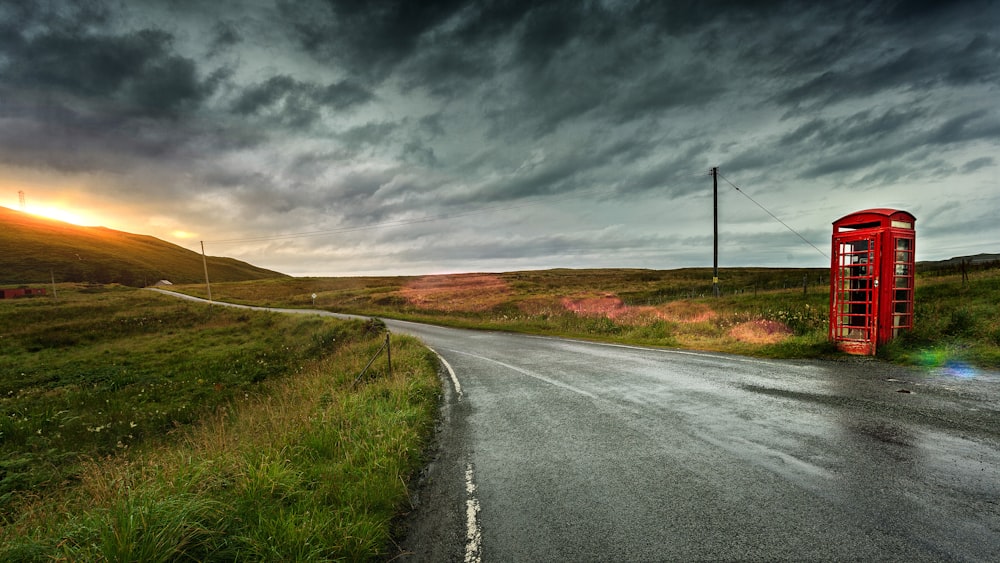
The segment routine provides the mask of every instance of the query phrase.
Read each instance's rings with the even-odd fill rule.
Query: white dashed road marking
[[[473,466],[469,462],[466,469],[466,487],[467,497],[466,506],[467,534],[465,556],[465,563],[479,563],[481,559],[480,547],[481,543],[481,532],[478,517],[480,509],[479,502],[475,495],[476,487],[474,480]]]

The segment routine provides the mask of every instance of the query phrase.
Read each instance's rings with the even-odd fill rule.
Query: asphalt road
[[[411,561],[642,561],[759,560],[1000,561],[1000,374],[956,368],[931,372],[901,368],[874,361],[766,361],[727,355],[644,349],[386,321],[392,331],[418,336],[444,359],[444,398],[436,455],[423,477],[398,558]]]
[[[446,329],[389,321],[391,329],[420,337],[452,367],[438,461],[432,466],[415,515],[412,536],[401,546],[416,561],[899,560],[1000,560],[1000,375],[989,373],[908,370],[873,361],[829,362],[765,361],[734,356],[613,346],[547,338]]]

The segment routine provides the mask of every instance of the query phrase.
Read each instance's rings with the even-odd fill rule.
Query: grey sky
[[[17,209],[20,189],[37,208],[70,208],[91,223],[151,235],[197,250],[202,239],[209,254],[231,256],[294,275],[406,274],[570,267],[640,267],[661,269],[712,265],[711,166],[720,168],[720,266],[826,266],[826,259],[733,188],[732,182],[826,253],[832,221],[854,210],[895,206],[917,215],[918,260],[1000,251],[998,156],[1000,130],[1000,3],[988,1],[947,2],[463,1],[88,1],[80,2],[0,2],[0,204]]]

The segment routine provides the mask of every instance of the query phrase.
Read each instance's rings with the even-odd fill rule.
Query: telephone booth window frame
[[[835,274],[838,297],[835,301],[836,307],[834,332],[839,340],[865,342],[875,339],[876,326],[871,321],[874,312],[877,308],[876,266],[878,245],[875,236],[863,235],[856,238],[852,237],[841,241],[838,254],[839,260]]]
[[[913,315],[915,275],[914,268],[915,263],[914,254],[915,238],[911,231],[908,236],[902,233],[894,232],[892,239],[893,252],[892,301],[892,338],[898,337],[902,330],[913,329]]]

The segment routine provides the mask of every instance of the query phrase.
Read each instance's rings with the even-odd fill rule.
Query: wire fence
[[[361,380],[377,359],[385,352],[387,360],[387,374],[390,378],[392,375],[391,345],[391,333],[386,329],[384,341],[382,345],[369,361],[362,371],[358,375],[352,383],[352,387],[356,387]],[[375,326],[374,321],[371,326]]]

